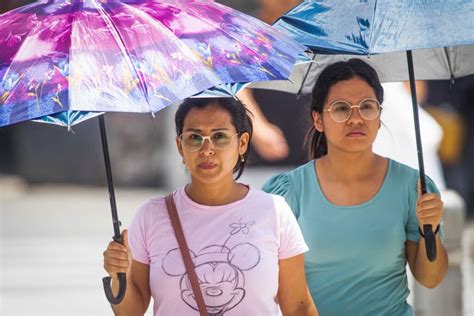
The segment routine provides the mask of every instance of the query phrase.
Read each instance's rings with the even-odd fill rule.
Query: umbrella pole
[[[408,69],[411,92],[415,129],[416,141],[418,158],[421,194],[427,194],[425,173],[423,156],[422,147],[421,135],[419,123],[419,117],[417,101],[415,80],[413,62],[412,53],[411,49],[406,52],[407,56]],[[432,225],[428,224],[429,225],[423,225],[423,230],[425,241],[426,251],[429,261],[436,261],[437,253],[435,238],[432,228]]]
[[[112,217],[114,232],[113,241],[123,244],[123,240],[120,231],[120,226],[121,224],[118,218],[112,175],[110,159],[108,148],[104,115],[99,115],[99,122],[102,145],[104,160],[105,163],[107,180]],[[120,303],[125,295],[126,287],[126,277],[125,273],[118,273],[119,283],[119,290],[116,297],[113,295],[111,287],[111,277],[104,277],[102,280],[105,294],[109,302],[115,305]]]

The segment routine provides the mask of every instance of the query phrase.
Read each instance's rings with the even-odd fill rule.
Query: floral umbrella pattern
[[[7,34],[0,42],[0,126],[7,125],[65,111],[81,111],[104,112],[112,111],[135,112],[155,112],[173,103],[220,84],[287,79],[297,56],[305,47],[296,43],[273,28],[251,17],[209,0],[49,0],[32,4],[0,15],[0,34]]]

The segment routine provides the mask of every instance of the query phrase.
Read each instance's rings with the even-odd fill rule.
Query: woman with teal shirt
[[[313,90],[311,109],[313,126],[308,135],[312,160],[296,169],[273,177],[263,186],[265,191],[284,196],[295,214],[310,250],[305,255],[305,269],[309,288],[321,315],[413,315],[413,309],[406,301],[409,293],[406,274],[407,262],[417,282],[432,289],[442,281],[447,271],[448,258],[440,237],[441,232],[439,226],[443,213],[443,205],[435,184],[427,177],[428,194],[420,196],[418,192],[418,171],[372,152],[372,146],[381,124],[380,117],[383,89],[374,69],[358,58],[330,65],[322,71]],[[426,256],[424,240],[418,230],[424,223],[436,228],[437,258],[434,262],[429,262]]]

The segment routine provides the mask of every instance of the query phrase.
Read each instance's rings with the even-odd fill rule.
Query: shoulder
[[[391,178],[390,180],[401,185],[408,187],[411,192],[415,191],[417,193],[418,189],[419,170],[413,168],[397,161],[389,159],[389,165]],[[429,192],[435,193],[439,192],[439,191],[433,180],[428,176],[426,176],[426,185]]]
[[[267,204],[270,203],[274,205],[278,205],[282,203],[286,203],[284,197],[274,193],[267,192],[263,189],[260,189],[252,187],[250,193],[252,198],[248,200],[251,203],[263,203]]]
[[[136,222],[136,221],[144,223],[149,223],[156,219],[160,218],[164,216],[168,216],[166,207],[165,196],[158,196],[150,199],[143,203],[138,209],[133,218],[133,221]]]
[[[391,168],[392,173],[392,177],[396,177],[401,180],[401,179],[405,179],[409,178],[411,179],[416,178],[414,179],[418,178],[419,171],[409,166],[392,159],[388,158],[389,162],[389,168]]]
[[[269,193],[257,188],[252,188],[251,190],[252,198],[248,201],[252,204],[252,208],[256,207],[262,212],[268,212],[276,214],[281,214],[282,211],[285,212],[291,209],[287,202],[284,196],[272,193]]]
[[[305,183],[307,178],[314,173],[314,160],[311,161],[292,170],[275,175],[268,179],[262,188],[265,192],[281,195],[285,195],[293,190],[298,190],[298,186]]]
[[[397,161],[388,158],[389,164],[387,174],[387,180],[391,185],[392,187],[401,188],[406,188],[410,191],[417,190],[417,186],[419,174],[418,170]]]

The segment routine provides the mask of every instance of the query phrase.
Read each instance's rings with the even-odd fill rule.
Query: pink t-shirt
[[[276,300],[278,288],[278,260],[292,257],[308,251],[295,217],[284,198],[251,188],[243,199],[223,206],[209,206],[197,204],[189,198],[183,187],[176,190],[173,194],[188,245],[209,314],[216,315],[278,315],[279,309]],[[197,307],[166,208],[164,197],[159,197],[150,200],[139,209],[129,228],[129,242],[134,260],[150,265],[150,287],[154,303],[154,315],[198,315]]]

